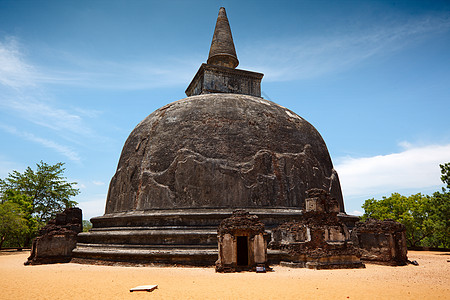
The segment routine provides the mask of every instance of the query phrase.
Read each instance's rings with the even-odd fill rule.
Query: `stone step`
[[[150,229],[139,229],[135,230],[133,229],[125,228],[121,230],[98,230],[86,232],[79,233],[78,236],[86,236],[90,235],[95,236],[101,236],[106,234],[109,235],[117,235],[115,236],[132,234],[139,235],[146,235],[144,236],[151,235],[200,235],[204,234],[213,235],[217,236],[217,230],[213,230],[208,228],[188,229],[184,228],[172,229],[167,229],[157,227]]]
[[[108,244],[99,244],[81,243],[77,243],[77,249],[82,249],[95,248],[99,249],[104,247],[120,249],[148,249],[152,250],[163,249],[175,249],[173,248],[180,249],[217,249],[217,244],[207,245],[198,245],[200,244],[192,245],[187,245],[183,244],[177,245],[140,245]]]
[[[159,264],[173,264],[194,265],[203,266],[214,265],[214,264],[218,257],[218,249],[185,249],[181,248],[163,249],[150,249],[128,248],[108,246],[96,247],[86,247],[78,246],[73,251],[74,262],[87,262],[108,261],[130,263],[145,263],[149,264],[156,262]]]
[[[119,262],[130,264],[138,263],[141,264],[151,264],[156,261],[159,264],[178,264],[198,266],[213,266],[218,257],[218,251],[217,246],[214,248],[203,248],[203,245],[189,245],[192,247],[186,247],[186,245],[174,245],[170,247],[165,246],[160,248],[152,246],[150,247],[143,247],[142,245],[131,247],[126,247],[123,245],[95,245],[79,243],[73,251],[74,262],[93,263],[101,261]],[[268,249],[268,261],[272,264],[278,264],[285,254],[284,252],[277,250],[272,250]]]
[[[211,232],[215,232],[217,235],[217,226],[141,226],[135,227],[129,226],[127,227],[109,227],[97,228],[93,228],[88,232],[110,231],[132,230],[190,230],[188,231],[195,230],[207,230]]]
[[[217,228],[221,221],[231,215],[234,209],[230,208],[202,208],[191,209],[186,208],[182,209],[159,210],[143,211],[137,211],[107,214],[90,219],[94,228],[126,227],[131,226],[137,227],[154,226],[211,226]],[[288,208],[262,208],[251,208],[245,209],[251,214],[258,215],[259,219],[266,225],[266,229],[271,228],[287,221],[294,220],[302,215],[302,210],[290,207]]]
[[[122,244],[127,245],[131,244],[140,245],[175,245],[179,244],[192,245],[198,244],[211,245],[217,245],[217,233],[215,230],[207,229],[198,229],[190,230],[182,229],[176,229],[167,230],[163,229],[141,230],[130,230],[97,231],[86,232],[78,234],[77,239],[78,243],[103,244]]]
[[[86,254],[91,253],[116,254],[130,254],[140,256],[145,256],[160,255],[164,256],[185,255],[217,255],[218,251],[217,249],[185,249],[181,248],[161,249],[155,249],[147,248],[143,249],[131,247],[124,248],[124,247],[105,246],[99,247],[82,247],[80,246],[73,250],[74,253],[84,253]]]

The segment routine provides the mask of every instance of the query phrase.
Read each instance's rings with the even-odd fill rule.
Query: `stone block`
[[[399,266],[408,264],[407,263],[406,228],[401,224],[392,220],[381,221],[372,219],[369,219],[365,222],[357,222],[355,227],[352,232],[352,240],[355,245],[360,248],[362,254],[361,259],[368,262],[387,265],[395,265]]]
[[[233,239],[231,235],[229,234],[225,234],[222,239],[221,244],[221,249],[222,256],[223,264],[226,265],[231,265],[234,260],[235,260],[235,256],[234,254],[235,250],[233,246]]]
[[[67,208],[65,211],[56,215],[55,219],[49,221],[47,225],[40,230],[40,236],[34,239],[32,245],[31,253],[25,265],[31,265],[55,263],[62,263],[69,262],[72,257],[72,250],[76,247],[77,241],[77,234],[82,231],[82,211],[78,208]]]
[[[254,251],[254,259],[256,264],[265,264],[267,261],[267,243],[263,235],[264,234],[259,234],[254,237],[254,247],[253,245]]]
[[[188,97],[202,94],[219,93],[229,93],[242,94],[260,97],[261,95],[261,81],[264,74],[244,70],[234,69],[226,67],[207,64],[202,64],[199,69],[194,78],[186,90],[186,94]]]

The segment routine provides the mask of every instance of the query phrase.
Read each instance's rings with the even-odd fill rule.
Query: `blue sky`
[[[439,163],[450,162],[450,2],[446,1],[141,1],[43,1],[0,0],[0,178],[4,178],[13,170],[22,171],[42,160],[48,163],[65,162],[67,180],[77,182],[82,193],[73,199],[78,201],[86,219],[103,214],[109,182],[115,171],[122,147],[128,135],[139,122],[156,109],[168,103],[185,97],[184,91],[202,62],[206,62],[219,7],[226,7],[240,64],[238,68],[265,73],[262,89],[264,97],[291,109],[314,125],[324,138],[341,181],[347,213],[358,214],[365,199],[396,193],[431,193],[441,188]]]

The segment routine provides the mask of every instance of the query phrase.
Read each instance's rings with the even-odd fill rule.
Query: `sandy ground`
[[[247,272],[222,274],[214,272],[214,268],[138,267],[125,267],[84,265],[71,263],[35,266],[24,266],[23,263],[28,256],[28,252],[0,253],[0,299],[450,299],[450,253],[426,252],[416,252],[412,251],[408,253],[409,259],[419,261],[419,266],[392,267],[366,264],[366,269],[327,270],[292,269],[275,265],[273,272],[263,274]],[[132,286],[158,284],[158,289],[151,292],[128,292]]]

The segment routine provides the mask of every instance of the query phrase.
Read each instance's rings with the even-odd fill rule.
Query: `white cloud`
[[[408,190],[419,192],[435,187],[437,191],[441,185],[439,164],[445,163],[450,161],[450,144],[442,145],[432,145],[419,147],[415,147],[409,144],[408,148],[399,153],[360,158],[353,158],[349,157],[336,160],[338,162],[335,167],[339,175],[344,197],[355,198],[355,197],[368,198],[381,194],[389,195],[390,193]]]
[[[63,109],[55,107],[41,99],[37,99],[33,97],[29,97],[18,95],[14,98],[16,99],[11,98],[6,101],[2,101],[0,105],[3,109],[7,109],[17,116],[20,116],[21,118],[41,126],[57,131],[62,132],[66,135],[68,131],[74,133],[88,136],[93,134],[91,129],[86,126],[81,116]]]
[[[403,141],[399,143],[399,146],[406,150],[412,148],[413,146],[410,142],[406,141]]]
[[[79,162],[82,160],[81,159],[77,152],[73,150],[69,147],[60,144],[54,141],[43,138],[38,137],[33,134],[24,132],[23,135],[26,138],[31,141],[33,141],[41,145],[50,149],[52,149],[66,157],[70,160],[75,162]]]
[[[98,186],[102,186],[106,184],[105,183],[100,181],[92,181],[93,184]]]
[[[149,61],[110,61],[99,58],[88,58],[78,56],[74,53],[60,52],[52,49],[53,60],[58,62],[59,66],[51,68],[30,63],[25,54],[27,50],[16,37],[10,36],[0,40],[0,86],[16,89],[33,88],[40,88],[48,84],[73,86],[99,89],[130,90],[155,88],[179,85],[184,85],[191,80],[204,57],[195,54],[184,57],[151,57]]]
[[[32,141],[57,152],[76,162],[81,160],[78,154],[67,142],[85,146],[86,142],[85,138],[101,140],[87,123],[87,118],[96,118],[102,112],[74,107],[64,107],[64,100],[53,101],[52,96],[44,84],[49,77],[42,69],[28,62],[24,54],[28,50],[13,37],[0,40],[0,113],[8,117],[10,125],[2,126],[3,130],[27,140]],[[39,131],[39,128],[31,129],[33,133],[18,130],[13,126],[20,127],[24,126],[22,119],[44,128],[50,129],[52,138],[48,139],[37,136],[35,132]]]
[[[115,90],[139,90],[181,85],[185,85],[194,76],[196,69],[194,65],[185,63],[180,65],[173,65],[166,63],[166,65],[159,64],[157,66],[147,62],[135,62],[131,61],[121,62],[112,62],[92,60],[91,66],[84,68],[78,67],[74,68],[67,65],[65,71],[55,70],[47,70],[47,76],[40,79],[41,83],[47,84],[66,85],[87,88]],[[199,65],[198,60],[195,65]]]
[[[104,194],[99,194],[101,195],[96,195],[89,200],[85,201],[84,200],[80,200],[74,199],[80,204],[76,205],[81,208],[83,213],[83,219],[88,220],[93,217],[99,216],[103,215],[105,211],[106,195]]]
[[[31,133],[19,130],[14,127],[9,125],[5,125],[0,123],[0,128],[5,131],[9,133],[14,135],[36,143],[44,147],[54,150],[62,155],[66,157],[70,160],[76,162],[80,162],[81,159],[77,152],[66,146],[51,140],[39,137]]]
[[[89,116],[89,112],[78,110],[79,114],[75,114],[76,108],[70,112],[66,109],[61,108],[51,104],[48,96],[42,84],[42,78],[46,78],[46,75],[38,71],[39,68],[28,63],[24,54],[25,50],[14,37],[9,37],[1,41],[0,39],[0,109],[13,115],[47,128],[54,130],[67,132],[68,130],[77,134],[87,135],[92,134],[91,130],[85,125],[80,115],[85,115]],[[93,112],[93,114],[98,114],[98,112]]]
[[[75,180],[75,182],[78,182],[75,184],[75,188],[82,189],[86,189],[86,185]]]
[[[45,84],[66,85],[87,88],[115,90],[137,90],[184,85],[192,79],[200,64],[204,58],[194,54],[183,59],[176,57],[151,57],[150,60],[135,61],[131,60],[123,61],[112,61],[96,58],[79,57],[74,54],[64,53],[54,53],[60,60],[60,66],[56,68],[41,70],[43,71],[39,79],[40,83]]]
[[[349,215],[360,216],[362,216],[364,213],[363,212],[358,210],[355,210],[349,213],[347,212]]]
[[[34,79],[36,77],[35,70],[31,65],[26,62],[19,48],[19,45],[17,41],[14,37],[7,37],[4,41],[0,41],[0,84],[13,88],[18,88],[26,86],[35,86]]]
[[[258,43],[253,43],[242,50],[241,60],[246,62],[249,69],[258,70],[266,74],[265,81],[283,81],[297,79],[305,79],[314,78],[329,73],[345,70],[375,56],[387,54],[400,50],[414,43],[426,40],[430,35],[450,31],[450,20],[445,17],[435,16],[418,19],[414,19],[400,23],[396,20],[383,22],[383,26],[360,30],[350,33],[334,33],[329,36],[322,36],[310,38],[305,37],[301,39],[294,37],[290,39],[265,41]]]

